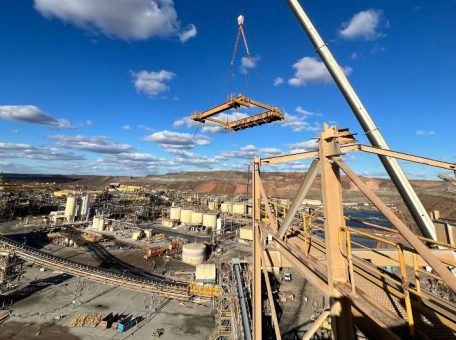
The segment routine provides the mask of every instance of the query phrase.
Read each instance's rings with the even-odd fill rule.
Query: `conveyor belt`
[[[44,267],[102,283],[126,288],[136,290],[153,293],[169,298],[180,300],[189,300],[191,296],[188,284],[186,283],[167,279],[160,276],[155,276],[146,278],[129,274],[128,275],[79,263],[58,257],[38,250],[11,240],[0,235],[0,245],[4,248],[13,251],[18,256],[25,260],[34,262]]]

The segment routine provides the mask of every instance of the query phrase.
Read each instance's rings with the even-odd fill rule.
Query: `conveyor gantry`
[[[265,124],[284,119],[284,115],[279,108],[275,107],[256,101],[245,96],[240,95],[236,97],[229,97],[227,102],[214,107],[206,111],[193,114],[191,118],[195,121],[204,123],[206,120],[223,125],[225,129],[235,131]],[[231,109],[236,109],[243,106],[249,108],[253,106],[265,109],[265,112],[261,113],[238,120],[229,122],[213,117],[218,114]]]

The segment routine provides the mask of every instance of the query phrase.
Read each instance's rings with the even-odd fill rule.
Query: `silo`
[[[181,212],[180,218],[180,222],[183,224],[190,224],[192,220],[192,209],[182,209]]]
[[[203,213],[201,212],[196,211],[192,211],[191,222],[191,224],[197,225],[201,225],[203,222]]]
[[[94,216],[93,219],[92,224],[92,228],[97,229],[98,227],[98,221],[99,217],[98,216]]]
[[[180,219],[181,211],[181,207],[175,206],[174,206],[170,208],[170,219],[173,220],[178,220]]]
[[[217,214],[211,213],[204,213],[203,216],[202,225],[207,228],[209,228],[216,229],[217,223]]]
[[[191,243],[183,245],[182,252],[182,261],[185,263],[193,265],[201,264],[204,261],[206,253],[206,247],[204,244],[194,243]]]
[[[215,211],[217,206],[215,201],[209,201],[208,204],[208,209],[211,211]]]
[[[74,219],[76,208],[76,197],[74,196],[68,196],[67,198],[64,215],[66,220],[69,221],[73,221]]]
[[[232,212],[236,214],[244,215],[246,212],[246,205],[243,203],[234,203],[233,205]]]
[[[145,236],[147,237],[151,237],[153,233],[152,230],[153,229],[144,229]]]
[[[223,202],[221,205],[221,212],[227,213],[231,213],[232,211],[233,206],[231,202]]]
[[[103,231],[104,229],[104,218],[103,216],[99,216],[98,218],[98,222],[97,227],[98,231]]]
[[[82,220],[85,220],[87,217],[89,213],[90,198],[87,194],[82,197],[82,201],[80,215]]]

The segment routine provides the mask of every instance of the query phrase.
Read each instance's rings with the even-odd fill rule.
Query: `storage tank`
[[[242,215],[246,214],[246,207],[245,203],[234,203],[233,206],[232,211],[233,213]]]
[[[74,219],[76,208],[76,197],[74,196],[68,196],[67,198],[64,215],[67,221],[71,221]]]
[[[146,237],[151,237],[153,233],[151,229],[145,229],[144,232]]]
[[[192,209],[182,209],[181,212],[180,218],[180,222],[183,224],[190,224],[192,220]]]
[[[203,223],[203,213],[201,212],[196,211],[192,211],[191,224],[200,225]]]
[[[208,209],[211,211],[215,211],[217,207],[217,205],[215,201],[209,201],[208,204]]]
[[[223,202],[221,205],[221,212],[227,213],[231,213],[232,211],[233,206],[231,202]]]
[[[196,266],[195,277],[195,281],[200,283],[207,284],[214,284],[216,281],[216,268],[215,264],[200,264]]]
[[[201,264],[204,261],[206,253],[206,247],[204,244],[194,243],[191,243],[183,245],[182,252],[182,261],[185,263],[193,265]]]
[[[104,229],[104,217],[100,216],[99,218],[98,216],[98,220],[97,227],[98,231],[103,231]]]
[[[217,225],[217,214],[211,213],[204,213],[203,215],[203,219],[202,224],[204,227],[209,228],[215,229]]]
[[[223,222],[224,221],[220,218],[217,219],[217,224],[216,231],[217,229],[217,234],[220,234],[222,228]]]
[[[173,220],[179,220],[181,215],[181,207],[175,206],[174,206],[170,208],[170,219]]]
[[[97,227],[98,229],[98,221],[99,217],[98,216],[94,216],[93,219],[92,223],[92,227],[96,229]]]
[[[81,211],[80,213],[81,219],[85,220],[87,217],[89,213],[90,199],[91,198],[87,195],[84,195],[82,198]]]
[[[253,241],[253,232],[252,227],[248,226],[240,228],[240,239],[245,240]]]
[[[134,231],[133,230],[131,238],[134,240],[138,240],[140,239],[142,235],[142,231],[138,230]]]

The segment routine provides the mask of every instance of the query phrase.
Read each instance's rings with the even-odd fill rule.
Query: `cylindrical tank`
[[[217,225],[216,229],[218,234],[219,234],[221,230],[223,225],[223,221],[222,218],[218,218],[217,221]]]
[[[141,238],[142,232],[143,231],[140,231],[136,230],[138,231],[133,231],[131,236],[133,240],[139,240]]]
[[[81,218],[85,219],[89,212],[90,198],[88,195],[85,195],[82,197],[81,212],[80,211]]]
[[[180,218],[180,222],[184,224],[190,224],[192,220],[192,210],[190,209],[182,209],[181,212]]]
[[[204,215],[203,213],[203,218],[202,225],[207,228],[211,227],[209,228],[215,229],[217,225],[217,214],[211,213],[205,213]]]
[[[193,265],[201,264],[204,261],[206,253],[206,247],[204,244],[194,243],[191,243],[183,245],[182,252],[182,261],[185,263]]]
[[[174,206],[170,208],[170,219],[173,220],[178,220],[180,219],[181,211],[181,207],[175,206]]]
[[[244,215],[246,212],[246,205],[243,203],[234,203],[233,206],[233,213],[238,214]]]
[[[216,209],[217,206],[215,201],[209,201],[208,204],[208,209],[211,211],[217,210]]]
[[[197,224],[201,225],[203,222],[203,214],[202,212],[194,211],[192,212],[191,223],[193,224]]]
[[[98,221],[99,217],[98,216],[94,216],[93,218],[92,225],[93,228],[98,228]]]
[[[227,213],[231,213],[232,211],[233,206],[231,202],[223,202],[221,205],[221,212]]]
[[[75,215],[76,207],[76,197],[74,196],[68,196],[67,198],[64,215],[67,221],[69,221],[73,219]]]
[[[104,219],[101,215],[98,219],[97,229],[100,231],[103,231],[104,229]]]
[[[152,230],[150,229],[145,229],[144,232],[146,237],[151,237],[152,235]]]

